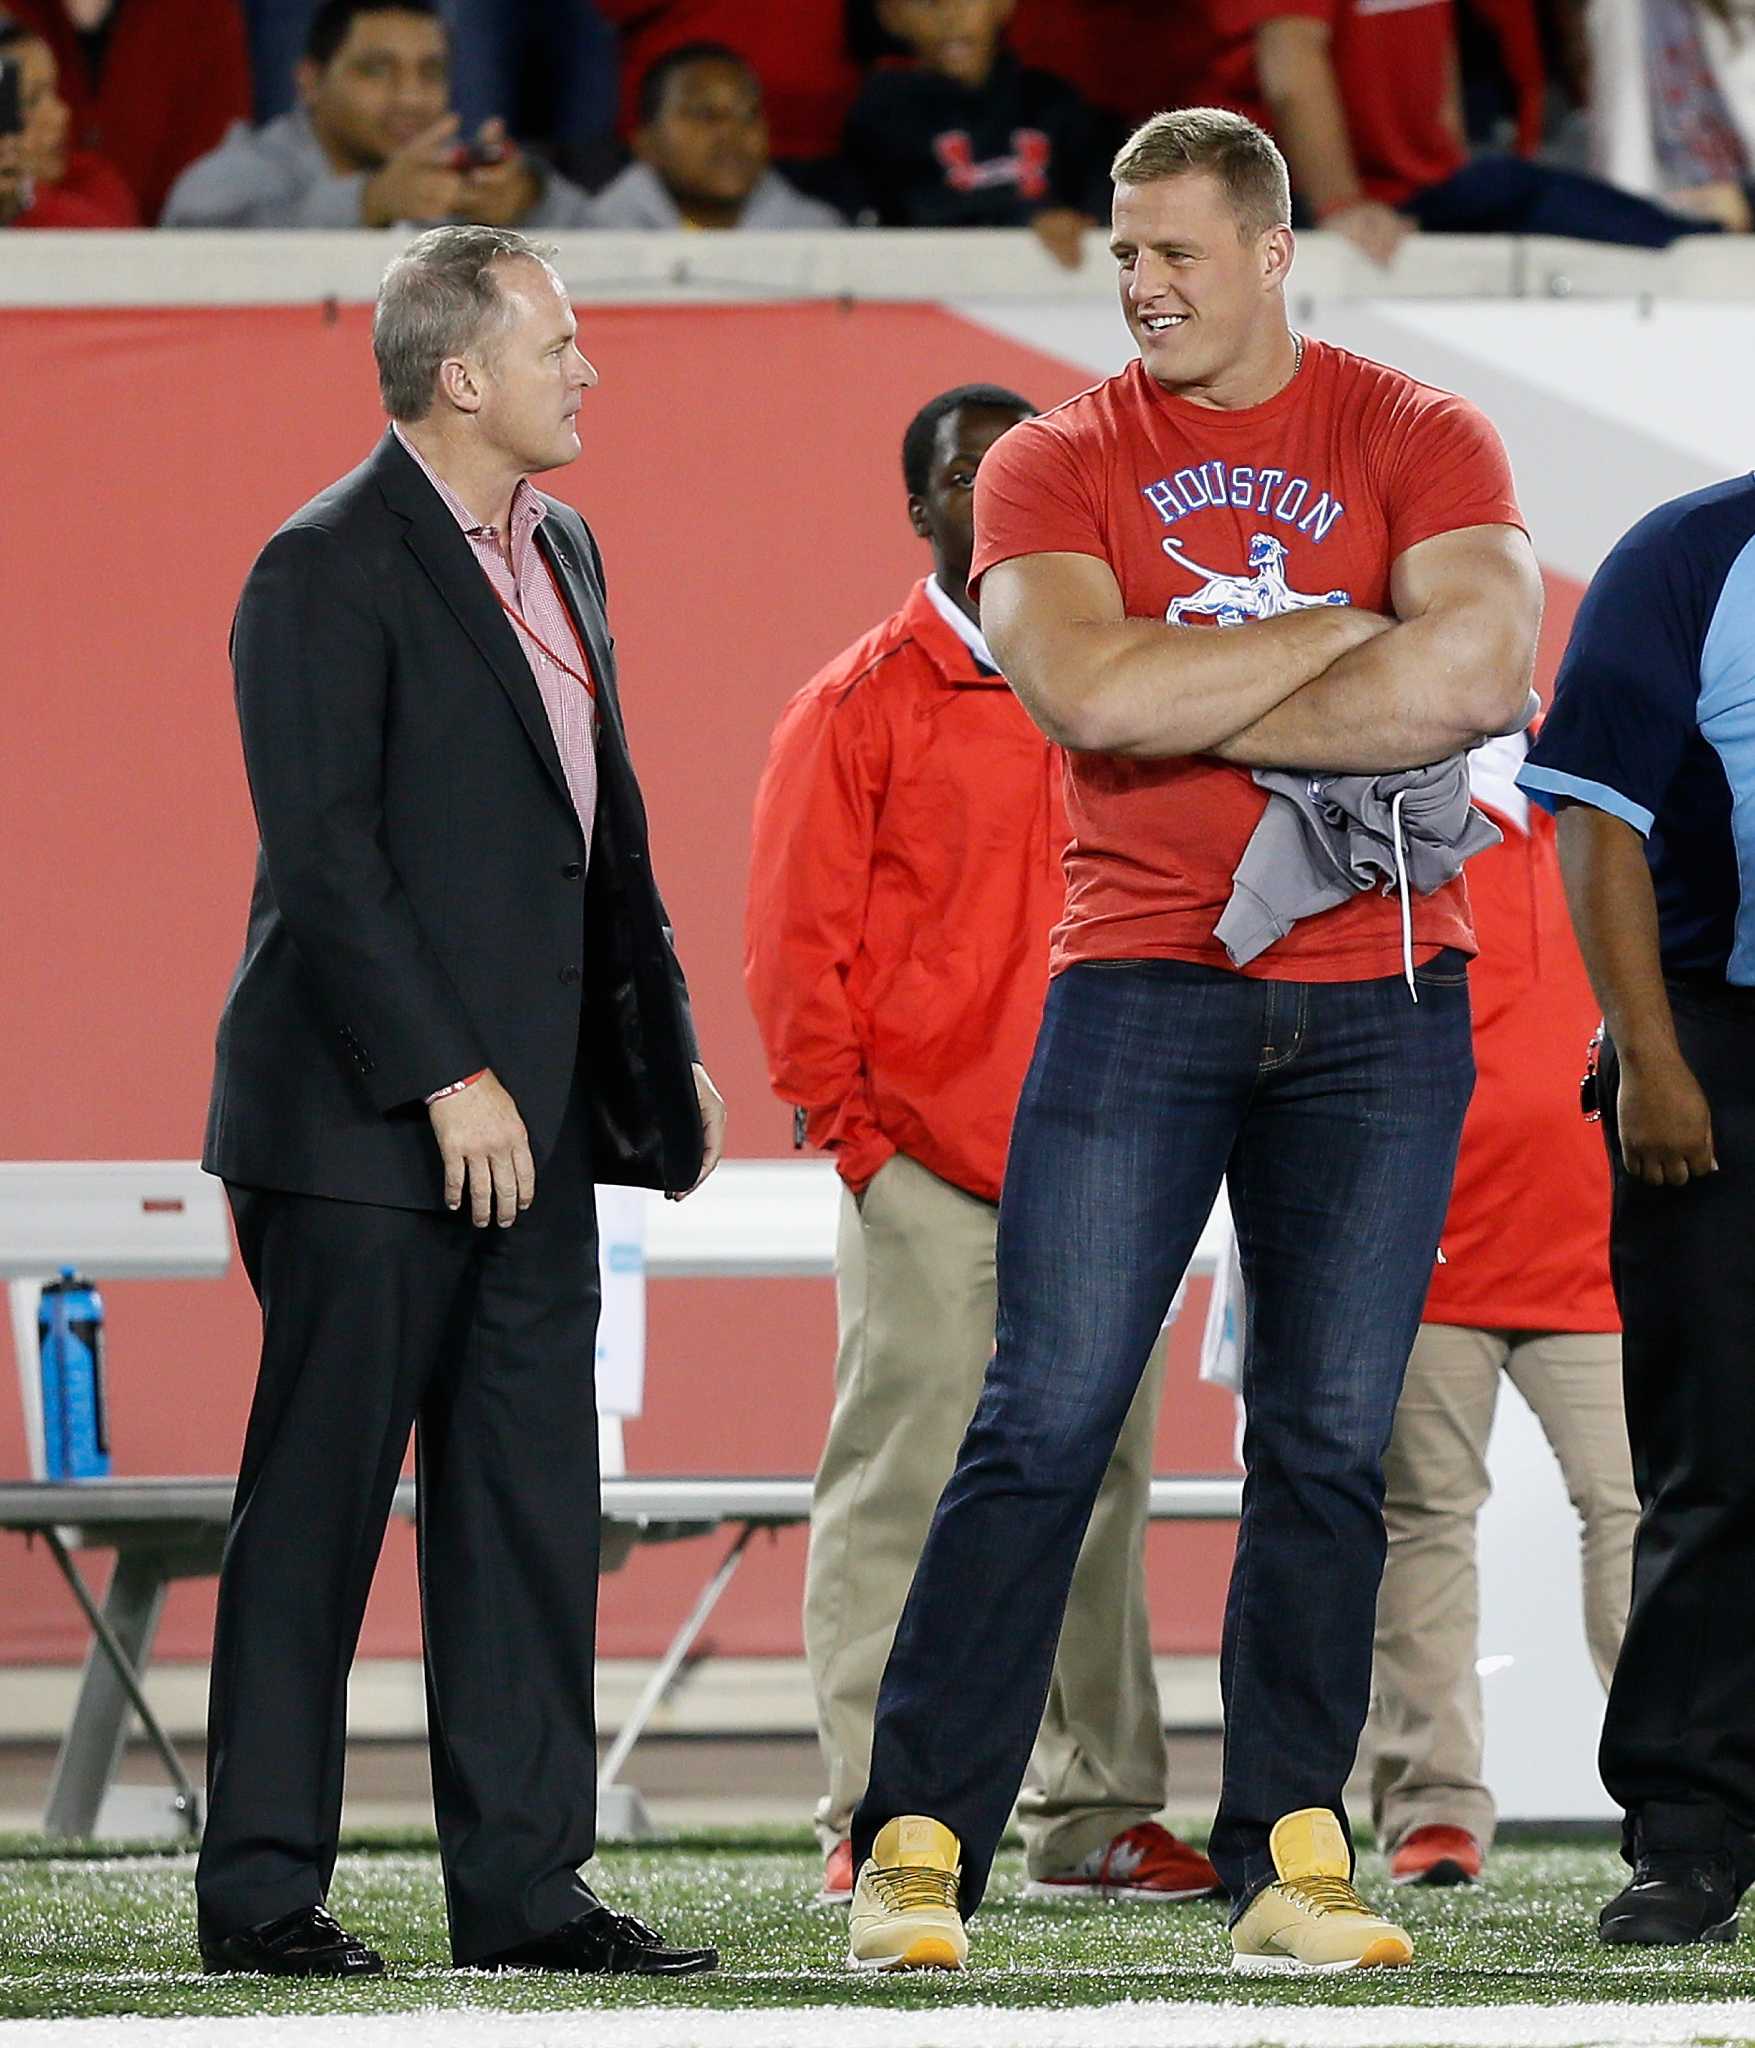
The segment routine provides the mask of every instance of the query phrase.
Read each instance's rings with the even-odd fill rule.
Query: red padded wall
[[[0,759],[0,1158],[187,1157],[198,1151],[214,1020],[242,936],[253,836],[232,718],[225,644],[232,604],[256,548],[292,509],[363,456],[380,428],[364,307],[0,313],[0,379],[12,398],[0,459],[5,522]],[[731,1105],[734,1153],[771,1156],[789,1145],[789,1118],[769,1096],[738,973],[747,818],[770,727],[785,698],[823,661],[895,604],[925,562],[904,518],[898,439],[916,405],[954,382],[995,379],[1048,405],[1091,377],[930,306],[583,310],[583,341],[604,379],[586,405],[583,459],[545,485],[580,504],[603,541],[631,735],[650,803],[657,859],[692,981],[706,1054]],[[812,1466],[828,1410],[834,1312],[827,1282],[700,1282],[653,1286],[647,1414],[627,1432],[631,1470],[805,1472]],[[218,1472],[233,1467],[253,1374],[254,1302],[237,1272],[221,1283],[117,1283],[109,1293],[116,1466],[121,1473]],[[1230,1532],[1158,1530],[1152,1535],[1155,1630],[1162,1649],[1214,1648]],[[602,1645],[606,1655],[655,1654],[708,1566],[707,1550],[691,1544],[642,1554],[604,1586]],[[758,1546],[713,1625],[713,1646],[729,1654],[797,1653],[802,1536]],[[47,1559],[0,1538],[0,1663],[73,1659],[84,1637]],[[1159,1469],[1228,1469],[1230,1401],[1194,1385],[1186,1331],[1165,1416]],[[406,1656],[418,1643],[408,1535],[393,1531],[367,1623],[366,1651]],[[211,1588],[197,1582],[173,1593],[160,1654],[205,1654]],[[14,1399],[0,1382],[0,1472],[23,1474],[24,1450]]]

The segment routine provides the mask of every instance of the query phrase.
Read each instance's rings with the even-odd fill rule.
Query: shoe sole
[[[1687,1946],[1699,1943],[1731,1943],[1737,1940],[1740,1929],[1740,1919],[1734,1915],[1728,1919],[1703,1929],[1699,1935],[1674,1939],[1643,1939],[1637,1935],[1616,1933],[1599,1927],[1599,1940],[1605,1945],[1648,1946]]]
[[[251,1965],[203,1959],[202,1973],[209,1976],[246,1975],[294,1980],[301,1979],[338,1981],[381,1976],[385,1974],[385,1965],[381,1962],[368,1968],[275,1970]]]
[[[1232,1967],[1237,1973],[1270,1975],[1323,1974],[1362,1968],[1394,1968],[1411,1966],[1414,1957],[1400,1942],[1383,1939],[1369,1945],[1360,1956],[1323,1963],[1311,1963],[1289,1956],[1233,1954]]]
[[[1130,1903],[1178,1904],[1206,1900],[1224,1896],[1222,1889],[1211,1886],[1174,1890],[1155,1888],[1108,1886],[1092,1883],[1066,1883],[1048,1880],[1032,1880],[1022,1887],[1019,1895],[1023,1900],[1094,1899]]]
[[[825,1911],[835,1908],[846,1908],[850,1906],[852,1895],[850,1890],[834,1892],[824,1890],[813,1896],[808,1902],[809,1910]]]
[[[861,1959],[849,1951],[846,1965],[852,1970],[869,1973],[885,1973],[915,1970],[961,1971],[966,1967],[964,1959],[949,1940],[942,1936],[922,1936],[917,1938],[900,1955]]]
[[[1453,1859],[1441,1859],[1423,1870],[1401,1874],[1391,1873],[1391,1884],[1400,1887],[1419,1885],[1434,1887],[1451,1887],[1478,1882],[1479,1873],[1470,1871],[1467,1867]]]

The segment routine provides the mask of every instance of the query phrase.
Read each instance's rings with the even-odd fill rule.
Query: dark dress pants
[[[1609,1698],[1600,1755],[1604,1784],[1627,1815],[1624,1848],[1631,1862],[1637,1823],[1648,1846],[1730,1854],[1741,1885],[1755,1878],[1755,1356],[1755,991],[1671,983],[1670,998],[1681,1051],[1709,1100],[1719,1172],[1679,1187],[1652,1188],[1628,1175],[1622,1162],[1614,1103],[1620,1075],[1612,1044],[1603,1057],[1604,1130],[1614,1174],[1611,1249],[1613,1279],[1624,1323],[1624,1383],[1633,1468],[1641,1506],[1630,1615]]]
[[[263,1309],[263,1352],[220,1578],[210,1701],[207,1822],[196,1884],[203,1926],[223,1935],[325,1899],[336,1856],[342,1796],[347,1678],[411,1428],[417,1436],[418,1538],[432,1777],[453,1952],[458,1963],[477,1961],[562,1924],[592,1904],[576,1870],[594,1851],[596,1766],[593,1669],[600,1511],[594,1369],[599,1292],[594,1201],[578,1084],[531,1208],[509,1228],[475,1229],[464,1213],[403,1210],[237,1187],[229,1189],[243,1260]]]

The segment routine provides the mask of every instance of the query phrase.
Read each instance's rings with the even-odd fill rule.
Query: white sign
[[[601,1307],[596,1350],[596,1404],[599,1416],[638,1417],[642,1408],[645,1355],[645,1226],[647,1195],[640,1189],[602,1186],[595,1190],[598,1216]]]

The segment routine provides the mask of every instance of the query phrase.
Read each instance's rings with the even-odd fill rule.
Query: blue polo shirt
[[[1755,986],[1755,476],[1742,476],[1662,505],[1633,527],[1604,561],[1582,602],[1558,677],[1553,705],[1518,781],[1550,809],[1572,800],[1620,817],[1644,836],[1658,909],[1664,972]]]

